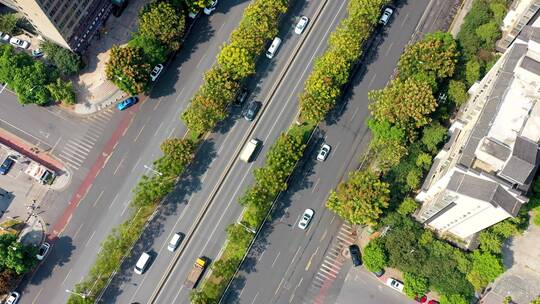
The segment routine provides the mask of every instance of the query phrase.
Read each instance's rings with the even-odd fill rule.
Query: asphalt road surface
[[[88,153],[83,163],[77,163],[81,166],[67,191],[52,194],[47,200],[42,208],[48,210],[48,232],[57,237],[47,258],[23,286],[21,303],[64,303],[69,295],[64,289],[72,289],[86,274],[93,262],[103,240],[113,227],[117,225],[127,217],[129,210],[127,206],[132,196],[132,190],[142,174],[153,174],[143,166],[149,166],[160,154],[159,145],[165,138],[182,136],[186,130],[179,118],[180,113],[185,109],[190,99],[202,82],[202,75],[213,63],[220,47],[237,25],[233,20],[239,21],[247,1],[222,1],[211,17],[202,16],[196,23],[182,51],[161,76],[148,99],[121,113],[117,113],[113,108],[109,114],[103,113],[88,119],[93,137],[96,124],[106,124],[100,130],[98,145],[86,148]],[[57,115],[50,113],[50,117],[44,120],[60,121]],[[58,130],[55,134],[56,140],[64,135]],[[54,146],[54,141],[52,137],[48,143]],[[69,131],[71,122],[64,125]],[[81,158],[80,154],[72,154]],[[73,132],[78,132],[73,126]]]
[[[250,88],[254,88],[250,98],[265,103],[265,109],[259,113],[259,120],[251,123],[239,118],[240,109],[234,109],[231,119],[225,122],[203,145],[197,156],[197,160],[173,194],[168,198],[160,212],[147,229],[130,258],[126,260],[120,272],[115,278],[103,297],[103,301],[109,303],[147,302],[154,293],[159,282],[170,265],[175,266],[163,288],[156,297],[156,303],[188,303],[188,291],[182,285],[197,256],[205,255],[214,261],[225,240],[225,228],[236,221],[242,212],[241,206],[236,202],[253,180],[250,170],[263,164],[265,153],[281,132],[290,125],[296,115],[298,95],[301,91],[312,66],[313,59],[326,49],[326,40],[341,18],[345,17],[347,0],[325,5],[317,20],[312,20],[306,31],[301,37],[292,33],[293,26],[300,15],[305,15],[312,18],[324,2],[311,2],[297,1],[283,21],[280,36],[284,41],[274,60],[261,59],[257,75],[251,82]],[[242,147],[242,143],[251,137],[255,137],[263,141],[263,146],[256,160],[249,164],[239,161],[235,156]],[[177,232],[187,233],[188,237],[176,254],[181,254],[174,265],[175,254],[168,252],[165,248],[170,237]],[[142,251],[150,251],[154,259],[145,274],[141,276],[133,273],[133,267]],[[207,203],[211,204],[200,223],[195,221]],[[297,57],[293,58],[298,47]],[[275,94],[271,95],[275,88]]]
[[[358,166],[361,154],[369,141],[365,122],[369,114],[367,93],[371,90],[384,87],[393,73],[399,57],[412,35],[428,3],[428,0],[408,1],[398,7],[390,23],[384,28],[379,28],[372,46],[362,67],[352,82],[353,90],[320,127],[320,139],[333,147],[328,159],[324,162],[318,162],[314,159],[320,145],[311,148],[308,160],[302,163],[293,176],[289,188],[279,199],[271,222],[267,223],[222,303],[335,303],[345,276],[352,263],[348,260],[339,259],[340,252],[333,249],[339,238],[347,240],[348,235],[339,232],[344,228],[340,219],[325,208],[324,204],[329,193],[347,173]],[[297,228],[298,218],[307,207],[315,210],[315,215],[308,229],[304,231]],[[385,299],[383,303],[402,303],[392,295]],[[360,289],[357,300],[362,299],[362,294],[368,298],[369,291]],[[331,254],[335,254],[333,259],[327,259]]]

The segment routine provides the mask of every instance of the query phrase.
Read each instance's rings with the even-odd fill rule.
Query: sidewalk
[[[460,30],[462,23],[463,25],[464,18],[470,10],[473,4],[474,0],[463,0],[462,4],[451,25],[450,26],[449,30],[448,30],[454,38],[456,37]]]

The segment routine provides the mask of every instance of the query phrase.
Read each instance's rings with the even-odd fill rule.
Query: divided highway
[[[280,36],[284,42],[273,60],[262,59],[256,78],[248,86],[256,88],[250,96],[250,100],[257,100],[267,104],[264,112],[259,113],[259,120],[250,123],[240,117],[240,109],[234,109],[231,119],[224,123],[202,146],[197,156],[197,160],[173,194],[167,198],[162,208],[137,245],[130,258],[126,260],[121,270],[103,296],[102,301],[108,303],[129,303],[133,302],[148,303],[188,303],[189,290],[183,287],[183,283],[196,258],[203,255],[215,260],[225,240],[225,228],[237,220],[243,209],[236,202],[253,180],[251,169],[262,165],[265,153],[281,132],[289,126],[297,113],[298,96],[309,73],[314,59],[326,49],[326,40],[337,24],[346,14],[346,0],[335,2],[329,1],[316,20],[312,20],[303,36],[294,35],[292,28],[301,14],[313,18],[325,2],[311,2],[297,1],[282,22]],[[235,157],[245,141],[254,136],[263,141],[263,146],[256,160],[248,165]],[[142,251],[150,251],[155,258],[143,276],[133,274],[133,267]],[[187,233],[186,238],[174,254],[165,249],[168,241],[175,232]],[[198,218],[202,211],[204,215],[199,223]],[[204,211],[206,204],[211,204],[208,210]],[[298,47],[298,54],[293,53]]]

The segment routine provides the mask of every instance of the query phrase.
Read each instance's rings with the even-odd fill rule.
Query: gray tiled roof
[[[527,182],[534,173],[538,165],[539,155],[538,144],[522,136],[518,136],[515,142],[511,158],[506,164],[501,173],[501,176],[509,178],[523,185]]]
[[[534,142],[529,139],[522,136],[518,136],[515,142],[512,155],[518,157],[523,160],[529,163],[533,164],[537,163],[538,157],[538,144]]]
[[[502,176],[508,178],[515,181],[520,184],[523,184],[534,170],[535,166],[517,157],[512,156],[505,166],[500,174]]]
[[[495,157],[500,160],[505,161],[507,160],[510,155],[511,151],[511,149],[507,146],[491,138],[487,137],[486,138],[485,137],[481,146],[481,150]]]
[[[525,56],[522,61],[520,65],[520,67],[537,75],[540,75],[540,62],[537,61],[527,56]]]

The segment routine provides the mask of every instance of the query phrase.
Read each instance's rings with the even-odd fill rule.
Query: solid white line
[[[6,121],[2,119],[0,119],[0,121],[1,121],[12,127],[17,130],[35,139],[39,142],[43,143],[44,145],[49,146],[46,142],[31,134]]]

